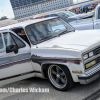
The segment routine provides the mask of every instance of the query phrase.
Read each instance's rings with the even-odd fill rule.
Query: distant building
[[[35,15],[36,14],[45,12],[61,8],[72,5],[73,4],[73,0],[10,0],[12,7],[14,12],[15,18],[21,18],[26,17],[31,15]]]
[[[93,1],[91,0],[74,0],[73,3],[75,4],[88,1]]]

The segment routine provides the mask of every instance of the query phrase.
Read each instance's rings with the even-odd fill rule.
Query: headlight
[[[93,51],[89,53],[89,57],[92,57],[94,55]]]
[[[88,54],[85,54],[83,57],[84,60],[88,58]]]
[[[94,61],[89,62],[91,63],[86,64],[86,68],[88,68],[96,64],[96,63],[95,59]]]

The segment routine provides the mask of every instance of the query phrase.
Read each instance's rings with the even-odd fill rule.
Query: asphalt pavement
[[[98,94],[96,93],[94,92],[97,92],[100,88],[100,78],[93,82],[87,85],[82,85],[78,83],[76,83],[74,87],[71,90],[63,92],[61,91],[55,90],[51,85],[48,80],[46,80],[38,78],[32,78],[28,79],[16,82],[6,85],[0,88],[7,88],[11,87],[16,88],[48,88],[49,90],[49,92],[47,93],[38,93],[32,92],[34,93],[29,92],[25,93],[21,92],[23,93],[4,93],[0,92],[0,100],[89,100],[84,98],[86,98],[90,96],[92,96],[92,94],[95,94],[93,93]],[[100,100],[100,96],[99,95],[97,99],[93,99],[96,100]]]

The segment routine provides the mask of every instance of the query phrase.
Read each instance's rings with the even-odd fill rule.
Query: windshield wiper
[[[58,36],[71,32],[76,31],[74,30],[66,30],[68,29],[65,30],[62,32],[58,34]]]

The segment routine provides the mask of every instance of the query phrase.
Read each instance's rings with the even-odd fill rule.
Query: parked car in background
[[[89,18],[93,17],[93,14],[84,14],[86,13],[82,14],[76,14],[72,12],[68,11],[60,11],[62,12],[51,13],[53,14],[44,15],[43,18],[52,17],[59,16],[60,17],[67,22],[70,22],[75,21],[81,19]]]
[[[44,15],[43,18],[52,17],[59,16],[60,17],[67,22],[70,22],[78,19],[74,18],[68,18],[73,16],[77,15],[76,14],[72,12],[68,11],[60,11],[62,12],[51,13],[53,14]]]
[[[70,89],[74,84],[74,82],[78,82],[81,84],[87,84],[93,81],[99,77],[100,77],[99,73],[100,71],[100,52],[98,52],[98,49],[100,49],[100,30],[96,30],[90,31],[92,30],[84,31],[77,31],[71,26],[63,20],[60,18],[46,18],[44,19],[38,19],[30,21],[14,24],[15,25],[10,25],[6,27],[0,28],[0,80],[0,85],[9,83],[28,78],[33,77],[35,77],[48,78],[51,84],[57,89],[61,91],[64,91]]]
[[[95,9],[96,5],[94,4],[93,4],[89,6],[88,9],[88,10],[92,10]]]
[[[99,6],[98,4],[93,12],[94,16],[92,18],[84,19],[79,20],[71,22],[70,24],[76,29],[79,30],[83,30],[96,29],[100,29],[100,3]]]

